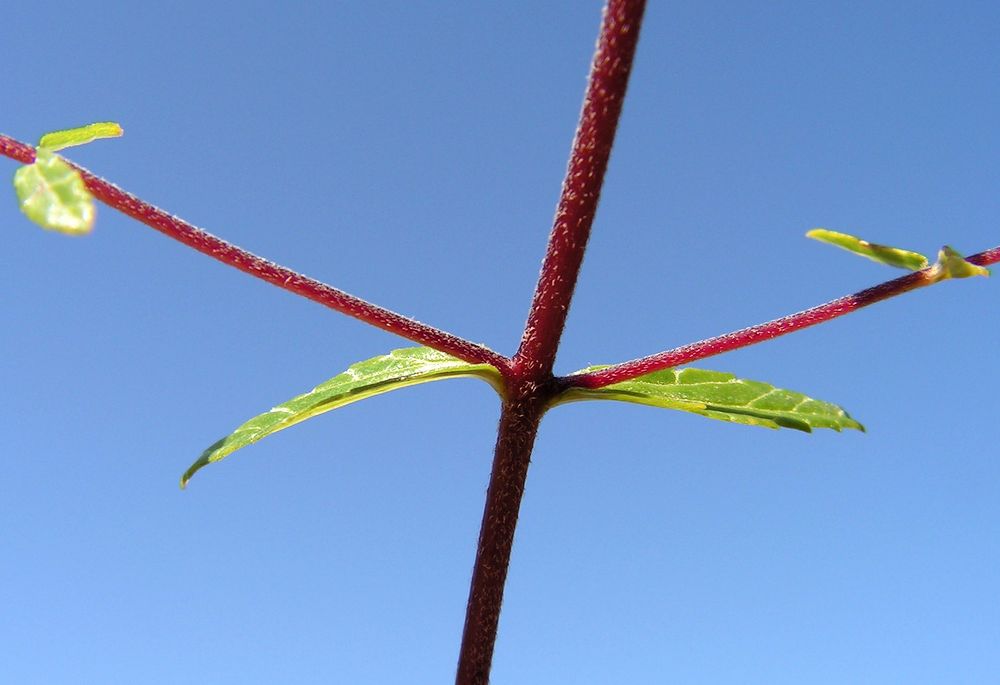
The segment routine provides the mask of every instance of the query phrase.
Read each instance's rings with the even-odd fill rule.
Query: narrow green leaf
[[[931,271],[931,277],[935,282],[951,278],[965,278],[975,276],[990,276],[990,270],[984,267],[967,262],[962,255],[949,246],[943,246],[939,252],[937,261]]]
[[[851,235],[825,229],[817,228],[806,233],[807,237],[839,247],[882,264],[916,271],[928,267],[928,259],[922,254],[902,249],[869,242]]]
[[[839,431],[845,428],[864,430],[863,426],[852,418],[840,407],[764,383],[737,378],[732,374],[688,368],[661,370],[630,380],[596,389],[574,388],[567,391],[557,399],[556,404],[587,400],[616,400],[685,411],[724,421],[773,428],[784,427],[809,432],[814,428],[829,428]],[[607,366],[593,366],[576,373],[596,371]]]
[[[47,149],[52,152],[68,147],[86,144],[98,139],[123,136],[123,130],[117,122],[97,122],[85,126],[47,133],[41,137],[38,147]]]
[[[456,377],[472,376],[484,379],[503,395],[503,382],[497,369],[487,364],[471,364],[427,347],[396,349],[388,354],[354,364],[348,370],[313,389],[245,422],[229,435],[208,447],[182,477],[180,486],[185,487],[192,475],[204,466],[220,460],[237,450],[276,432],[323,413],[357,401],[403,387]]]
[[[21,210],[34,222],[44,228],[72,235],[86,234],[92,229],[95,213],[94,202],[79,173],[58,156],[44,149],[37,149],[35,163],[21,167],[15,172],[14,183]]]

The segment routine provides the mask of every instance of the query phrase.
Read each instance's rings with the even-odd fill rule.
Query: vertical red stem
[[[917,273],[798,314],[590,374],[554,379],[551,372],[596,210],[628,82],[645,4],[644,0],[608,0],[570,161],[543,265],[520,346],[512,362],[483,347],[415,322],[256,257],[156,208],[81,169],[89,189],[98,199],[198,250],[246,272],[376,326],[476,363],[485,362],[500,368],[507,383],[471,587],[457,675],[458,685],[485,685],[488,681],[513,538],[535,437],[548,400],[566,386],[598,387],[654,370],[744,346],[821,322],[924,284]],[[0,154],[31,164],[34,149],[0,134]],[[971,263],[983,265],[1000,262],[1000,247],[969,257]]]
[[[606,9],[570,159],[540,275],[515,363],[524,367],[528,374],[540,379],[551,372],[595,214],[630,74],[645,5],[644,0],[610,0]]]
[[[522,387],[518,398],[503,402],[491,478],[487,494],[467,608],[456,681],[460,685],[484,685],[488,683],[503,596],[517,519],[525,484],[530,457],[538,425],[544,410],[543,404]]]
[[[503,408],[471,585],[456,681],[459,685],[484,685],[488,682],[514,533],[534,440],[545,405],[555,391],[552,368],[592,224],[626,90],[645,4],[644,0],[608,0],[570,160],[540,276],[518,353],[506,375],[507,395]]]

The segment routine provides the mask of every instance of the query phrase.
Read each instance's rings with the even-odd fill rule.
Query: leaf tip
[[[221,439],[205,450],[199,457],[184,473],[181,478],[180,483],[181,489],[185,489],[193,476],[206,465],[218,460],[223,457],[217,455],[217,450],[225,441],[225,439]]]
[[[845,429],[849,429],[858,431],[862,433],[867,433],[865,426],[845,413],[843,421],[836,429],[839,432]]]
[[[180,480],[180,487],[182,490],[186,489],[191,479],[197,471],[198,471],[209,462],[199,459],[185,471]]]

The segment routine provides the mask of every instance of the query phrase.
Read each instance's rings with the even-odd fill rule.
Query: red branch
[[[681,365],[768,340],[827,321],[875,303],[933,283],[925,269],[797,313],[767,322],[656,354],[612,366],[596,372],[568,376],[558,379],[562,387],[581,387],[593,389],[632,379],[651,372]],[[981,267],[1000,262],[1000,246],[969,257],[966,260]]]
[[[412,320],[250,254],[156,208],[80,168],[86,184],[94,196],[118,210],[207,255],[257,277],[373,325],[473,363],[488,363],[500,369],[507,381],[491,475],[471,586],[457,674],[458,685],[485,685],[488,681],[514,532],[537,427],[549,399],[566,387],[597,388],[774,338],[822,322],[933,282],[925,269],[808,310],[745,329],[625,363],[598,372],[553,379],[551,372],[595,214],[627,86],[645,5],[644,0],[608,0],[568,168],[543,264],[518,352],[512,361],[482,346]],[[0,134],[0,153],[25,163],[34,162],[34,149]],[[1000,247],[967,258],[981,266],[1000,262]]]
[[[11,158],[26,164],[32,164],[35,160],[35,153],[34,148],[28,145],[7,136],[0,134],[0,154]]]
[[[93,196],[111,207],[210,257],[270,283],[376,327],[475,364],[490,364],[505,373],[510,364],[508,359],[485,347],[388,310],[250,253],[148,203],[76,165]],[[0,153],[27,164],[34,162],[35,153],[32,147],[0,134]]]
[[[540,378],[550,375],[596,211],[600,193],[627,87],[645,4],[644,0],[611,0],[606,9],[578,126],[547,249],[519,349],[514,358],[514,365],[529,375]]]

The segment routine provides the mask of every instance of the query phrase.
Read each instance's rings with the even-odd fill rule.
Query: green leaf
[[[21,210],[33,221],[44,228],[72,235],[87,234],[92,228],[95,215],[94,201],[79,173],[58,156],[42,148],[37,150],[35,163],[21,167],[15,172],[14,183]]]
[[[959,253],[949,246],[943,246],[939,252],[938,259],[930,273],[931,279],[936,282],[952,278],[965,278],[975,276],[990,276],[990,270],[982,266],[976,265],[969,262]]]
[[[182,477],[180,486],[185,487],[190,478],[203,466],[220,460],[237,450],[276,432],[323,413],[357,401],[403,387],[456,377],[473,376],[487,380],[502,396],[504,383],[497,369],[487,364],[471,364],[427,347],[396,349],[388,354],[354,364],[346,371],[313,389],[245,422],[229,435],[208,447]]]
[[[784,427],[809,432],[814,428],[829,428],[839,431],[845,428],[864,430],[863,426],[836,405],[810,398],[800,393],[776,388],[769,384],[737,378],[732,374],[688,368],[661,370],[626,381],[595,389],[573,388],[558,397],[556,404],[586,400],[616,400],[685,411],[724,421],[773,428]],[[576,373],[586,373],[608,367],[593,366]]]
[[[851,235],[825,229],[818,228],[807,232],[806,236],[844,249],[877,262],[891,266],[917,271],[926,268],[929,260],[922,254],[902,249],[869,242]]]
[[[98,139],[123,136],[123,130],[117,122],[98,122],[81,127],[51,132],[42,136],[38,146],[53,152],[67,147],[86,144]]]

